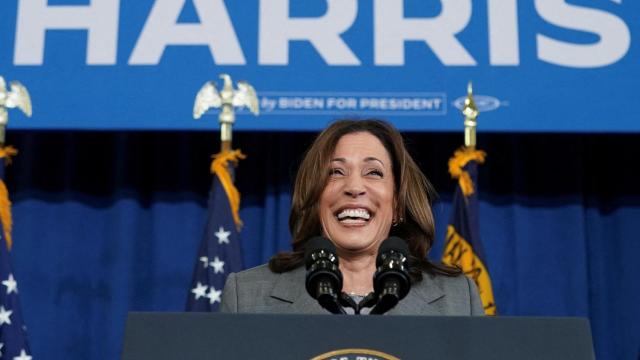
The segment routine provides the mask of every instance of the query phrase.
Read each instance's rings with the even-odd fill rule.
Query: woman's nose
[[[364,184],[362,180],[359,176],[352,176],[354,175],[348,177],[345,186],[344,190],[345,194],[351,197],[357,197],[365,194],[365,189]]]

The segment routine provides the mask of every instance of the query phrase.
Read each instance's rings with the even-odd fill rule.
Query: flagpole
[[[233,90],[233,83],[230,76],[226,74],[221,74],[219,77],[223,79],[224,83],[223,87],[220,93],[221,97],[221,110],[219,114],[220,133],[221,145],[221,154],[232,150],[232,128],[235,121],[235,114],[233,100],[238,92]]]
[[[187,311],[216,311],[220,307],[222,291],[228,274],[242,270],[242,254],[239,235],[242,224],[239,214],[240,202],[240,194],[234,184],[234,168],[240,160],[245,158],[240,149],[232,150],[232,128],[235,121],[234,107],[246,106],[253,114],[258,115],[258,102],[256,93],[251,85],[240,80],[235,90],[230,75],[221,74],[224,84],[219,93],[213,81],[206,82],[198,92],[194,103],[193,116],[198,120],[209,108],[220,108],[219,118],[220,128],[220,153],[214,155],[210,169],[214,176],[209,197],[207,222],[195,265],[191,289],[188,294]]]
[[[29,118],[32,114],[32,107],[30,97],[28,91],[24,85],[17,81],[11,81],[8,91],[4,77],[0,76],[0,221],[3,229],[0,233],[0,242],[2,237],[7,244],[7,249],[10,250],[12,243],[11,233],[12,221],[9,198],[8,191],[3,180],[4,172],[4,165],[11,163],[11,157],[17,155],[17,150],[11,146],[5,146],[5,141],[6,127],[9,121],[9,109],[14,108],[18,108]]]
[[[472,83],[473,82],[469,81],[467,89],[467,96],[464,102],[464,106],[462,112],[465,116],[464,124],[465,128],[465,145],[467,148],[474,149],[476,145],[476,135],[477,119],[479,112],[475,104],[473,97],[473,92]]]
[[[468,82],[467,95],[462,112],[465,117],[464,123],[465,129],[465,142],[463,147],[455,151],[448,164],[451,177],[458,180],[458,186],[453,198],[452,213],[447,230],[445,245],[442,257],[442,262],[448,265],[458,266],[463,272],[471,277],[477,286],[485,314],[490,315],[496,315],[496,307],[489,273],[485,262],[484,251],[479,237],[478,206],[478,199],[475,188],[477,177],[477,166],[485,162],[486,152],[476,149],[476,135],[477,119],[479,112],[474,101],[472,83]]]
[[[6,291],[0,295],[0,359],[31,359],[31,354],[18,297],[18,284],[13,275],[9,253],[12,246],[12,240],[11,233],[13,221],[11,213],[11,204],[8,190],[4,182],[4,168],[6,164],[10,163],[11,157],[17,154],[17,150],[10,146],[5,146],[5,130],[9,120],[9,109],[17,107],[28,116],[32,115],[31,102],[27,89],[20,83],[16,81],[10,82],[10,90],[7,91],[4,78],[0,75],[0,279],[6,287]]]
[[[240,201],[239,194],[234,185],[234,173],[233,168],[237,165],[238,161],[245,158],[240,149],[232,150],[232,128],[235,121],[235,107],[246,107],[255,115],[259,115],[259,105],[256,92],[252,85],[245,81],[238,81],[235,88],[231,78],[227,73],[218,75],[224,82],[219,92],[214,81],[207,81],[198,92],[194,101],[193,114],[194,119],[198,119],[210,109],[215,108],[220,108],[220,112],[218,117],[220,125],[220,153],[213,155],[213,160],[210,168],[212,173],[218,177],[224,188],[230,203],[236,225],[240,228],[242,224],[238,214]]]
[[[221,154],[232,150],[232,127],[235,120],[235,114],[233,110],[233,106],[230,104],[223,104],[222,109],[219,115],[220,130],[221,150]]]

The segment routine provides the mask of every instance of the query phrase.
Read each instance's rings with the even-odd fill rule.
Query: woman
[[[343,278],[343,291],[358,300],[372,291],[376,257],[379,246],[388,236],[396,236],[406,240],[410,249],[409,265],[412,287],[407,297],[390,310],[387,314],[419,315],[483,315],[483,309],[474,283],[460,273],[459,269],[436,264],[427,260],[426,256],[433,243],[434,223],[430,203],[431,185],[405,149],[402,136],[388,123],[377,120],[342,120],[332,124],[317,137],[302,162],[295,181],[289,224],[292,235],[292,251],[278,254],[272,258],[268,264],[230,275],[224,289],[221,310],[226,312],[269,313],[328,313],[306,292],[304,260],[305,246],[310,238],[319,235],[325,236],[335,245]]]

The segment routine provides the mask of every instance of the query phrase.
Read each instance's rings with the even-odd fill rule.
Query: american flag
[[[230,198],[237,197],[236,213],[239,205],[239,195],[233,184],[227,161],[237,161],[236,157],[245,157],[237,151],[216,156],[212,169],[214,176],[208,202],[208,212],[204,234],[197,257],[192,282],[187,301],[187,311],[213,312],[219,309],[222,291],[227,277],[229,273],[239,271],[243,269],[240,237],[236,225],[240,219],[236,217],[235,221]],[[214,166],[217,160],[219,166]]]
[[[26,334],[26,330],[19,305],[18,290],[18,285],[12,270],[9,254],[10,240],[4,230],[6,226],[2,223],[11,217],[9,205],[8,195],[4,181],[4,166],[8,156],[10,155],[9,148],[1,148],[0,153],[0,213],[3,213],[0,217],[0,359],[27,360],[32,360]]]

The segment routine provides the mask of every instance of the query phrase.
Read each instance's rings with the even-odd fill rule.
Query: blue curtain
[[[35,358],[60,359],[114,359],[119,357],[127,311],[183,311],[206,215],[206,197],[211,180],[209,172],[210,155],[218,151],[217,134],[194,132],[24,132],[9,132],[8,142],[21,151],[5,172],[14,205],[14,247],[11,254],[32,350]],[[598,359],[638,359],[640,349],[640,265],[637,259],[640,249],[636,226],[640,218],[640,189],[634,169],[639,155],[640,135],[528,134],[479,134],[479,147],[488,152],[487,163],[479,168],[480,230],[500,315],[584,316],[590,319]],[[275,252],[289,248],[288,217],[291,184],[299,161],[313,139],[313,133],[235,133],[234,145],[248,155],[237,170],[237,185],[242,194],[243,241],[245,264],[252,267],[264,262]],[[454,184],[447,174],[447,160],[463,140],[460,134],[406,134],[411,152],[441,194],[434,207],[437,221],[437,242],[430,257],[440,258]]]

